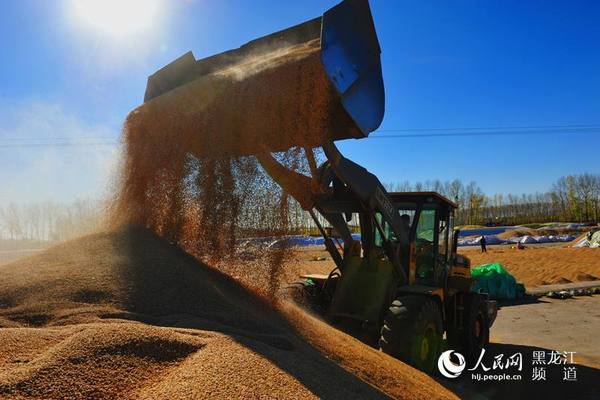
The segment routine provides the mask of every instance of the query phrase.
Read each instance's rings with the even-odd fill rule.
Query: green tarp
[[[473,290],[477,292],[488,293],[491,299],[513,300],[520,297],[524,294],[524,286],[517,283],[515,278],[503,268],[501,264],[497,263],[492,263],[472,268],[471,275],[476,281]]]

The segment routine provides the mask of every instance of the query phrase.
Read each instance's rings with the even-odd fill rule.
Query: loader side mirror
[[[460,232],[460,229],[455,229],[453,233],[452,253],[453,255],[457,254],[458,240]]]

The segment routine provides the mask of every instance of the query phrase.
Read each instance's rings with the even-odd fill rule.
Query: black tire
[[[466,316],[465,333],[465,350],[467,359],[476,360],[480,356],[481,350],[489,344],[489,324],[485,300],[483,296],[474,294],[469,297],[469,305]]]
[[[285,295],[295,303],[298,305],[310,310],[317,312],[321,312],[322,307],[318,300],[321,298],[321,287],[316,284],[312,284],[305,281],[297,281],[284,287]]]
[[[464,319],[462,329],[448,331],[448,340],[450,348],[459,352],[471,363],[475,362],[481,354],[481,350],[489,344],[489,323],[485,300],[483,296],[473,293],[465,296],[464,313]]]
[[[430,373],[434,371],[442,344],[443,329],[441,312],[437,302],[430,297],[414,295],[416,296],[403,296],[393,301],[384,320],[379,341],[379,348],[386,353],[426,372]]]

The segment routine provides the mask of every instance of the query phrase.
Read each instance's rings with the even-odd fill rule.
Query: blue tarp
[[[515,228],[514,226],[507,226],[503,227],[487,227],[479,228],[465,229],[461,229],[459,233],[459,237],[463,237],[479,235],[496,235]]]
[[[270,248],[277,248],[285,246],[287,247],[291,246],[295,247],[322,246],[324,245],[324,237],[320,236],[294,235],[283,237],[267,237],[247,239],[242,245],[251,244],[266,244]],[[353,240],[361,240],[361,235],[359,234],[352,234]],[[340,243],[344,243],[341,239]]]

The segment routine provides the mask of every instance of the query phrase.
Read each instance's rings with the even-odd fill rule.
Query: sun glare
[[[94,32],[113,37],[117,39],[145,33],[149,31],[156,24],[160,12],[161,0],[71,0],[71,10],[78,23]]]

